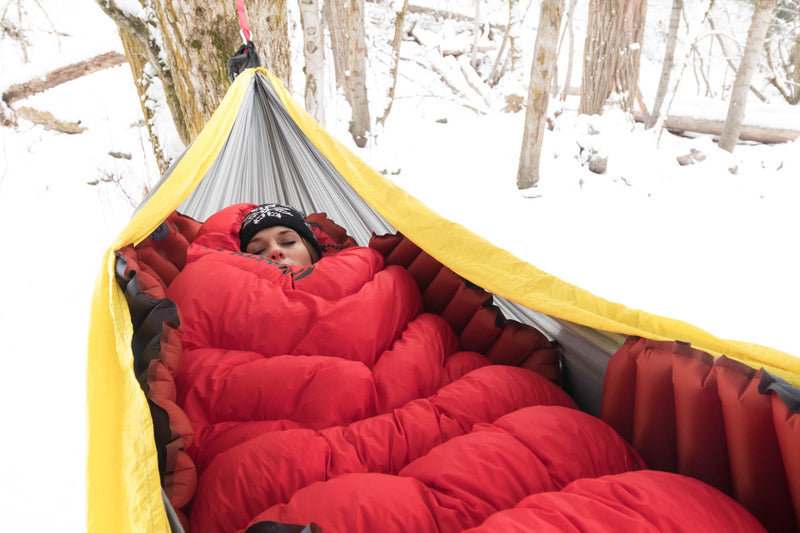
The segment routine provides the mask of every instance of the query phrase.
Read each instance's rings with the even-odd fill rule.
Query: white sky
[[[692,323],[720,337],[750,341],[800,355],[795,326],[800,321],[797,246],[800,215],[794,204],[800,193],[800,142],[772,146],[740,145],[732,156],[716,148],[709,138],[681,139],[665,134],[658,147],[652,134],[633,127],[615,112],[591,121],[601,135],[589,135],[589,119],[575,116],[575,101],[568,100],[554,130],[546,133],[539,198],[523,198],[515,186],[523,116],[497,111],[503,104],[491,98],[482,115],[458,105],[432,72],[413,67],[400,72],[398,96],[386,127],[366,150],[354,150],[376,168],[390,170],[396,182],[436,210],[546,271],[608,299]],[[18,128],[0,128],[0,240],[3,244],[0,279],[5,280],[0,317],[0,335],[6,380],[0,394],[6,436],[0,446],[0,530],[49,530],[56,522],[63,531],[84,530],[84,386],[87,320],[93,285],[104,251],[133,210],[121,191],[139,197],[143,186],[158,179],[129,70],[127,64],[88,76],[16,104],[51,111],[63,120],[80,120],[88,131],[71,137],[21,121]],[[26,7],[35,27],[29,34],[28,64],[21,64],[21,49],[7,39],[0,40],[0,55],[4,64],[0,89],[110,50],[122,51],[114,26],[92,0],[39,0],[61,35],[57,37],[35,3]],[[609,155],[607,174],[594,175],[578,163],[578,142]],[[800,124],[798,109],[772,106],[769,116],[752,105],[751,122]],[[346,106],[335,100],[329,104],[328,127],[348,146]],[[658,69],[645,61],[642,66],[644,99],[649,104]],[[688,93],[674,107],[708,113],[715,107]],[[694,166],[680,167],[675,158],[692,148],[702,151],[707,159]],[[124,185],[88,184],[110,175],[122,176]],[[111,158],[109,151],[131,154],[131,160]],[[481,99],[472,95],[470,103],[480,106]]]

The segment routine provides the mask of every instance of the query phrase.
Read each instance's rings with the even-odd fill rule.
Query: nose
[[[281,262],[285,258],[285,254],[281,248],[276,246],[270,250],[268,255],[270,259],[277,262]]]

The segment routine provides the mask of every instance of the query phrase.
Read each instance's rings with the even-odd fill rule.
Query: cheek
[[[312,263],[310,254],[305,247],[300,247],[293,251],[293,258],[298,264],[303,265],[311,265]]]
[[[315,250],[311,246],[310,244],[305,241],[303,241],[304,248],[307,254],[308,260],[308,265],[312,265],[316,261],[321,258],[317,255]]]

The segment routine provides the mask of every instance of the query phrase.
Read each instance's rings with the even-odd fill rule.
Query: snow
[[[403,62],[390,118],[364,149],[356,149],[347,133],[349,107],[338,97],[326,105],[330,130],[354,151],[433,209],[544,270],[612,301],[690,322],[718,336],[761,344],[800,355],[794,328],[800,318],[795,304],[800,298],[795,247],[800,215],[793,202],[800,196],[800,141],[776,145],[740,144],[732,154],[719,150],[709,136],[681,138],[665,133],[659,137],[613,110],[596,117],[577,116],[575,96],[551,105],[555,128],[545,134],[540,186],[523,194],[515,188],[524,113],[503,113],[504,102],[494,94],[488,100],[462,86],[467,98],[455,97],[435,73],[412,60]],[[0,240],[5,248],[0,274],[5,283],[0,318],[5,380],[0,397],[6,430],[0,448],[0,530],[44,530],[81,531],[85,529],[85,360],[89,304],[104,250],[126,222],[144,189],[159,178],[129,66],[122,65],[87,76],[14,104],[50,111],[63,120],[78,121],[88,129],[80,135],[58,134],[20,119],[18,127],[0,129]],[[0,39],[4,68],[0,89],[108,51],[123,51],[114,25],[92,0],[42,0],[27,7],[26,52],[8,38]],[[796,128],[799,110],[775,102],[766,107],[753,98],[747,103],[750,123]],[[684,86],[672,110],[695,117],[724,117],[725,102],[704,98]],[[661,54],[646,31],[642,76],[643,101],[652,103]],[[580,146],[608,156],[607,172],[599,176],[581,165]],[[648,24],[665,30],[669,21],[651,22],[651,17],[668,16],[670,2],[650,2]],[[679,166],[676,157],[698,150],[706,158],[693,165]],[[536,7],[527,10],[524,38],[532,40]],[[371,57],[371,70],[386,72],[390,61],[384,57]],[[502,25],[508,13],[481,7],[482,13]],[[385,94],[386,80],[370,79],[370,95]],[[425,51],[405,42],[402,55],[421,58]],[[524,96],[518,80],[510,79],[502,89]],[[427,2],[433,7],[458,9],[458,2]],[[300,69],[295,67],[295,91],[303,87]],[[168,135],[168,156],[179,148]],[[157,113],[155,128],[170,128]],[[582,41],[575,41],[576,58],[582,55]],[[576,60],[572,81],[581,74]],[[16,11],[9,9],[8,19],[15,23]],[[469,2],[460,11],[473,15]],[[160,86],[151,86],[156,101]],[[372,110],[384,109],[378,100]]]
[[[110,183],[89,184],[113,175],[122,178],[126,193],[141,199],[143,185],[159,172],[151,152],[129,66],[122,65],[81,78],[16,104],[53,112],[60,120],[79,121],[87,130],[79,135],[65,135],[22,121],[17,128],[0,128],[0,239],[4,247],[0,269],[4,285],[0,315],[4,380],[0,396],[4,427],[0,450],[0,531],[44,531],[54,528],[67,532],[85,531],[85,366],[89,309],[95,278],[100,269],[104,251],[129,218],[133,208],[120,187]],[[17,64],[20,50],[7,39],[0,40],[3,63],[2,88],[108,51],[122,51],[114,24],[89,0],[81,2],[39,2],[62,35],[55,36],[36,5],[30,2],[27,13],[38,22],[37,31],[29,35],[28,64]],[[112,151],[131,155],[131,160],[110,157]]]
[[[115,5],[123,12],[139,18],[147,19],[147,8],[141,2],[134,0],[114,0]]]

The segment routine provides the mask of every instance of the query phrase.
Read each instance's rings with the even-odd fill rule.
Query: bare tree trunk
[[[324,64],[323,57],[324,43],[319,10],[319,4],[317,0],[298,0],[304,42],[303,49],[305,64],[305,75],[306,79],[305,94],[305,110],[310,114],[324,127],[325,123],[324,111],[320,106],[320,92],[324,86]]]
[[[568,57],[567,70],[565,76],[565,81],[560,96],[560,100],[564,101],[569,93],[571,84],[571,77],[573,68],[574,48],[574,40],[573,19],[574,11],[578,0],[570,0],[567,16],[567,20],[565,30],[568,34],[569,38],[568,43]],[[561,43],[559,43],[559,48],[557,56],[560,54]]]
[[[657,142],[660,143],[661,135],[664,129],[664,122],[669,116],[670,111],[674,98],[677,93],[682,78],[691,57],[694,52],[698,34],[701,30],[703,25],[710,15],[710,11],[714,5],[715,0],[708,0],[708,5],[699,23],[692,25],[684,13],[684,20],[687,30],[687,42],[691,44],[687,49],[677,70],[678,74],[674,78],[665,96],[665,100],[667,103],[666,109],[661,113],[654,127],[657,132]]]
[[[778,53],[780,63],[779,65],[773,57],[775,55],[771,46],[765,46],[767,63],[771,71],[775,72],[780,65],[786,76],[785,84],[778,80],[777,76],[773,74],[768,80],[770,84],[774,87],[789,104],[794,105],[800,103],[800,34],[795,36],[794,42],[787,58],[783,60],[783,54]]]
[[[342,88],[352,111],[352,117],[349,130],[357,146],[365,147],[370,130],[370,119],[366,83],[366,39],[364,23],[364,0],[327,0],[324,7],[330,31],[338,84]]]
[[[543,137],[552,84],[552,79],[555,68],[558,37],[563,13],[563,0],[541,0],[540,17],[536,37],[526,111],[524,130],[517,179],[518,189],[527,189],[537,185],[539,178],[539,167]]]
[[[473,43],[471,55],[471,64],[472,68],[477,70],[478,62],[478,46],[479,38],[481,33],[480,28],[481,24],[480,11],[480,6],[481,0],[475,0],[475,13],[473,25]]]
[[[250,24],[253,35],[252,39],[256,46],[262,61],[262,65],[278,78],[287,89],[291,89],[291,55],[286,0],[246,0]],[[222,2],[233,4],[232,0],[209,0],[214,3]],[[185,0],[172,0],[178,2],[182,2]],[[233,53],[229,52],[229,56]]]
[[[800,34],[795,36],[794,43],[792,50],[789,55],[788,65],[786,67],[787,76],[790,82],[789,97],[784,96],[789,104],[796,105],[800,100]]]
[[[584,60],[579,113],[586,114],[601,114],[604,106],[613,92],[622,96],[622,106],[625,111],[632,112],[638,79],[640,57],[646,10],[646,0],[590,0],[587,31],[584,47]]]
[[[486,79],[487,83],[492,87],[496,85],[500,78],[501,63],[504,57],[506,47],[509,41],[509,37],[510,27],[507,25],[505,33],[490,73],[489,74]]]
[[[709,15],[708,20],[708,24],[714,32],[714,35],[721,48],[722,55],[733,72],[738,71],[734,64],[729,53],[728,52],[721,34],[716,31],[714,20]],[[757,98],[763,102],[766,102],[766,97],[755,88],[751,84],[750,89]],[[764,48],[768,50],[768,46]],[[706,83],[708,85],[707,80]]]
[[[752,77],[758,65],[764,40],[772,15],[776,0],[757,0],[755,6],[744,52],[734,83],[725,124],[719,142],[719,147],[729,152],[733,152],[743,124],[747,97]]]
[[[388,93],[388,102],[381,117],[377,119],[377,124],[384,124],[391,110],[395,93],[399,65],[400,49],[404,32],[404,23],[408,5],[408,0],[404,0],[400,11],[395,11],[395,23],[394,34],[392,44],[392,61],[391,70],[392,84]]]
[[[371,127],[366,79],[366,57],[367,53],[365,24],[364,19],[364,0],[350,0],[350,21],[351,27],[348,65],[350,66],[348,80],[347,93],[351,95],[349,99],[353,114],[349,129],[357,146],[364,147]]]
[[[219,104],[228,89],[227,61],[241,44],[240,31],[234,3],[221,0],[153,0],[147,2],[146,18],[140,18],[123,5],[117,5],[116,0],[96,0],[102,9],[119,27],[123,45],[134,75],[143,106],[148,102],[147,91],[156,76],[160,82],[177,131],[185,146],[200,132]],[[281,27],[286,28],[285,1],[277,0],[269,10],[256,6],[253,29],[254,36],[262,35],[268,44],[266,52],[259,52],[264,64],[287,84],[289,80],[288,69],[289,47],[287,30],[280,37]],[[164,143],[156,139],[157,133],[151,129],[150,134],[157,154]],[[151,112],[142,107],[146,116]]]
[[[238,36],[239,30],[233,5],[193,0],[157,0],[152,3],[153,11],[151,16],[156,19],[155,31],[159,31],[163,46],[161,53],[171,74],[182,117],[191,139],[182,139],[185,145],[200,132],[224,96],[228,86],[227,59],[238,46]],[[153,20],[148,20],[147,24],[152,24]],[[148,37],[153,38],[152,32]]]
[[[328,28],[332,53],[336,87],[344,93],[345,87],[345,81],[347,69],[346,60],[346,52],[347,44],[344,32],[336,29],[338,22],[338,10],[335,5],[336,0],[323,0],[322,7],[323,17]]]
[[[172,110],[176,108],[180,110],[181,106],[177,101],[171,105],[167,102],[168,111],[163,109],[165,102],[155,101],[153,95],[164,94],[169,98],[178,98],[175,93],[166,91],[161,77],[150,67],[150,58],[142,52],[139,41],[126,30],[120,29],[119,33],[123,47],[131,69],[144,116],[149,139],[161,174],[165,173],[171,164],[171,158],[166,149],[163,144],[167,140],[161,138],[167,136],[158,130],[159,122],[155,116],[169,112],[172,116],[176,131],[184,145],[188,144],[183,137],[190,137],[190,132],[186,129],[184,121],[179,119]],[[177,127],[181,126],[182,130]]]
[[[674,68],[674,56],[677,43],[681,12],[683,8],[683,0],[673,0],[670,22],[667,38],[663,63],[660,77],[655,99],[652,110],[648,117],[646,124],[646,128],[650,129],[656,124],[669,86],[670,77]]]
[[[789,83],[789,87],[787,91],[780,91],[788,103],[795,105],[800,102],[800,34],[795,37],[794,45],[791,50],[787,64],[784,68],[786,72]]]
[[[785,69],[787,73],[787,77],[790,83],[789,89],[786,94],[782,94],[788,103],[795,105],[800,102],[800,34],[795,37],[794,45],[791,50],[788,63]]]
[[[170,109],[177,132],[182,142],[187,145],[192,137],[191,131],[183,115],[184,111],[176,84],[173,79],[173,74],[165,58],[162,54],[162,48],[159,44],[160,31],[147,20],[136,17],[127,11],[119,8],[113,0],[97,0],[103,10],[118,26],[123,46],[139,93],[143,111],[146,117],[149,112],[146,108],[148,97],[146,93],[149,83],[144,81],[147,76],[145,70],[148,65],[152,72],[162,83],[166,101]],[[156,151],[160,149],[153,144]]]
[[[512,72],[519,72],[522,68],[522,58],[521,19],[519,0],[509,0],[509,23],[508,27],[509,39],[509,70]]]

